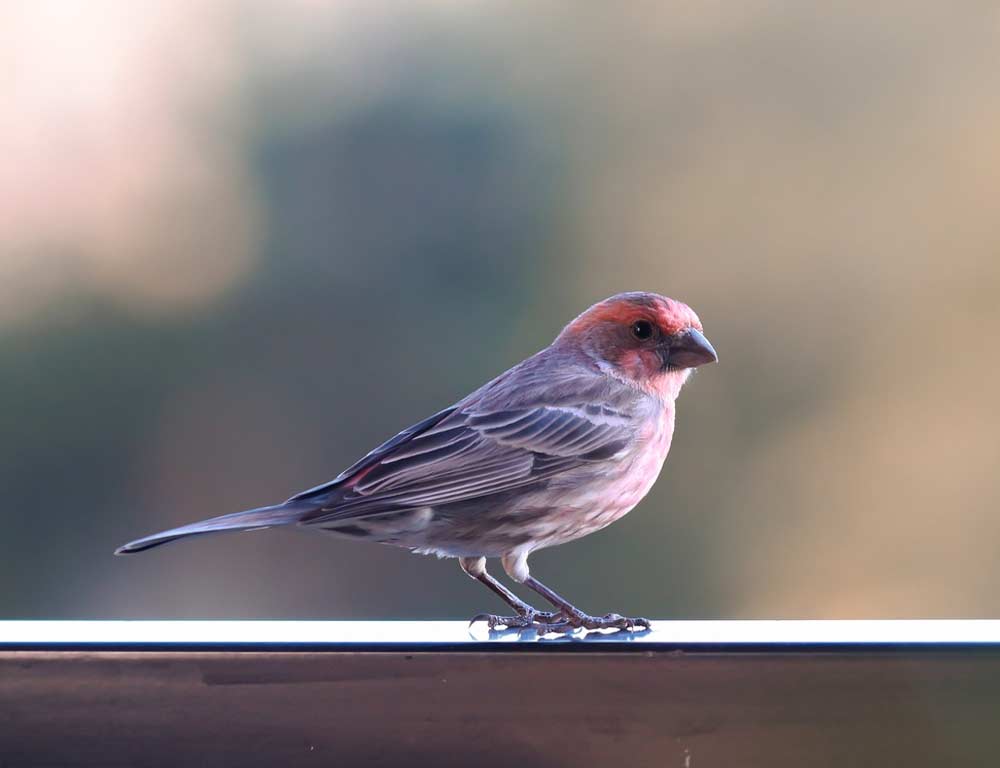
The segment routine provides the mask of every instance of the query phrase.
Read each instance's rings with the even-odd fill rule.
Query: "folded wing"
[[[443,505],[504,492],[530,485],[586,464],[609,460],[629,447],[635,438],[633,422],[628,414],[608,408],[562,403],[498,410],[478,410],[474,407],[450,409],[393,438],[340,476],[334,483],[296,496],[293,500],[330,493],[329,501],[303,519],[302,524],[318,524],[415,507]]]

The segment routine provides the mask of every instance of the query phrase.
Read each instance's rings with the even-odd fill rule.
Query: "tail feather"
[[[299,522],[305,513],[315,509],[315,504],[297,503],[293,501],[287,503],[229,514],[205,520],[147,536],[128,543],[115,550],[116,555],[129,554],[143,551],[181,538],[218,532],[243,531],[293,524]]]

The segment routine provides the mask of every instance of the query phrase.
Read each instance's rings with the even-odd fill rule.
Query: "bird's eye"
[[[638,320],[632,323],[631,332],[636,339],[643,340],[649,339],[653,333],[653,326],[649,321],[643,320]]]

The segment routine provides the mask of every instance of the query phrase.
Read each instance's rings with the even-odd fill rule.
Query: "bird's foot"
[[[575,629],[580,628],[588,630],[609,629],[644,632],[651,629],[651,623],[648,619],[640,617],[633,618],[625,617],[615,613],[609,613],[601,617],[591,616],[580,611],[568,612],[560,612],[565,618],[566,624]]]
[[[500,627],[510,630],[533,630],[541,634],[560,631],[573,628],[567,621],[562,611],[549,612],[537,611],[532,609],[514,616],[502,616],[485,613],[476,614],[470,621],[470,626],[480,621],[484,621],[490,630]]]

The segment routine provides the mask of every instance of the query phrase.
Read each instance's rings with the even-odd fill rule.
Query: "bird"
[[[675,401],[694,368],[719,360],[697,315],[687,304],[652,292],[626,292],[594,304],[564,327],[553,342],[450,406],[399,432],[328,482],[296,494],[283,503],[215,517],[141,538],[117,548],[116,554],[134,554],[179,539],[226,531],[245,531],[287,526],[403,547],[420,554],[456,559],[463,572],[487,587],[513,610],[513,616],[479,613],[471,621],[485,621],[491,629],[546,632],[605,630],[649,631],[648,619],[586,613],[531,575],[528,558],[535,551],[575,540],[608,526],[633,509],[651,489],[669,452],[675,424]],[[524,601],[487,570],[487,558],[498,558],[508,578],[540,595],[554,610],[541,611]]]

